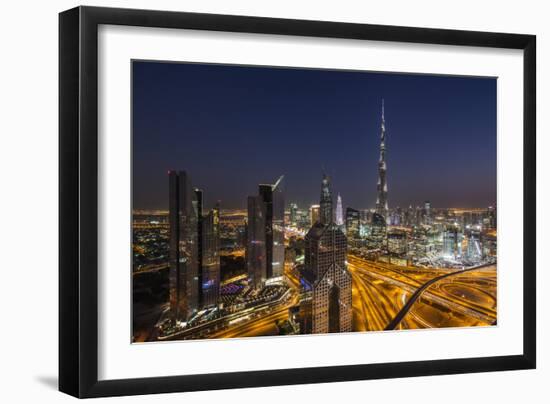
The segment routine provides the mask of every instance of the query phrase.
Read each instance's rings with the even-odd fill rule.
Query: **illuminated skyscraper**
[[[312,205],[310,208],[310,222],[311,226],[312,226],[320,220],[320,205]]]
[[[199,272],[198,249],[198,222],[197,199],[189,177],[185,171],[169,171],[169,212],[170,234],[170,270],[169,274],[170,308],[173,320],[178,321],[186,321],[199,309]]]
[[[267,278],[266,267],[266,234],[265,230],[266,226],[266,219],[265,206],[261,196],[248,196],[248,203],[247,237],[246,250],[246,257],[248,276],[251,286],[255,288],[260,288],[265,282]]]
[[[201,303],[201,307],[211,307],[217,304],[219,295],[220,277],[220,264],[219,247],[220,243],[219,222],[220,209],[218,203],[211,211],[202,218],[201,223],[202,230],[201,234],[202,238],[201,247],[202,252],[201,285],[202,298]]]
[[[353,239],[351,240],[356,240],[360,238],[360,212],[352,208],[348,207],[346,210],[346,233],[348,240]]]
[[[335,221],[337,226],[341,226],[341,228],[344,224],[343,213],[342,200],[340,195],[339,193],[337,197],[336,214],[336,219]]]
[[[267,279],[279,277],[283,275],[284,263],[284,202],[283,175],[273,184],[259,184],[259,194],[265,206],[265,234],[266,256],[266,273]]]
[[[459,258],[462,254],[462,233],[460,233],[457,226],[448,226],[443,235],[443,256],[450,259],[455,259]]]
[[[196,188],[194,190],[195,195],[195,199],[193,203],[194,208],[197,213],[197,251],[198,273],[198,297],[199,307],[201,307],[203,303],[203,294],[202,285],[203,281],[202,279],[203,273],[202,269],[203,259],[203,222],[202,224],[203,216],[203,190]]]
[[[324,173],[321,186],[320,205],[320,217],[319,219],[321,224],[327,225],[333,222],[332,199],[332,195],[330,187],[330,182],[329,177]]]
[[[307,291],[301,308],[302,324],[301,332],[308,333],[350,332],[352,328],[352,302],[351,277],[347,269],[346,259],[347,243],[346,237],[342,231],[334,222],[331,215],[327,218],[327,210],[325,205],[325,217],[321,214],[321,220],[314,224],[305,237],[305,248],[304,269],[302,274],[301,281]],[[323,197],[326,204],[329,199],[330,194],[328,178],[324,176],[322,184],[321,203],[321,213],[323,213]],[[322,223],[328,218],[328,223]],[[327,194],[324,190],[329,190]]]
[[[381,215],[377,213],[374,213],[371,220],[369,241],[370,247],[377,249],[381,249],[384,247],[386,238],[387,230],[387,224],[385,218]]]
[[[480,230],[475,228],[469,230],[467,240],[467,244],[466,257],[470,262],[474,263],[478,263],[482,259],[483,255],[483,251],[481,243],[481,237]]]
[[[290,206],[290,221],[291,225],[295,226],[297,223],[298,205],[295,203],[291,203]]]
[[[386,173],[386,138],[385,129],[384,106],[384,100],[382,100],[381,132],[380,149],[380,153],[378,165],[378,175],[377,191],[376,212],[387,220],[388,220],[388,211],[387,190],[388,192]]]
[[[425,201],[424,204],[424,224],[428,225],[432,224],[432,216],[431,205],[430,201]]]

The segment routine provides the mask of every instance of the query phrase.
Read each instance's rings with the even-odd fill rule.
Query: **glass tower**
[[[251,287],[256,288],[261,288],[267,279],[266,272],[266,234],[265,230],[266,226],[266,219],[265,206],[260,196],[248,196],[248,203],[247,237],[246,252],[246,257],[248,276]]]
[[[202,218],[202,240],[201,244],[202,254],[202,268],[201,275],[202,307],[210,307],[216,305],[219,297],[220,275],[220,265],[219,246],[220,242],[219,223],[220,208],[218,203],[211,211]]]
[[[259,184],[259,194],[265,209],[265,234],[266,256],[266,273],[267,279],[283,276],[284,260],[284,200],[283,175],[273,184]]]
[[[198,215],[196,194],[191,185],[191,180],[185,171],[169,171],[169,213],[170,235],[170,269],[169,273],[170,307],[173,320],[178,321],[186,321],[199,309],[199,288]]]

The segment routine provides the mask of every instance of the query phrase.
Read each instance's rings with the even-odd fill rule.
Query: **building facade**
[[[284,194],[283,183],[284,177],[282,176],[273,184],[259,184],[259,194],[264,205],[265,215],[265,234],[266,256],[266,275],[268,280],[269,279],[283,276],[284,264]]]
[[[360,233],[361,221],[360,212],[352,208],[348,207],[346,210],[346,233],[348,240],[356,240],[360,238]]]
[[[202,217],[201,224],[202,229],[201,234],[201,261],[202,265],[201,274],[201,307],[212,307],[217,305],[219,297],[220,281],[220,257],[219,253],[220,239],[220,211],[219,204],[217,204],[209,213]]]
[[[267,263],[266,242],[266,217],[265,206],[262,197],[258,196],[249,196],[247,202],[248,215],[247,216],[247,228],[246,259],[249,283],[254,288],[261,288],[264,284],[267,278],[266,261]]]

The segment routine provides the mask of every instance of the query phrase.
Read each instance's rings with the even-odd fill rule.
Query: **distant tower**
[[[377,186],[377,192],[376,213],[382,216],[387,220],[388,218],[387,184],[386,171],[386,138],[385,129],[384,106],[384,100],[382,100],[381,130],[380,153],[378,168],[378,172],[379,176]]]
[[[337,199],[336,214],[336,218],[335,222],[337,226],[343,226],[344,224],[343,212],[342,201],[340,194],[338,194]]]
[[[332,195],[330,187],[330,181],[327,175],[323,174],[322,184],[321,184],[320,207],[320,224],[327,225],[332,223]]]
[[[297,219],[298,205],[295,203],[291,203],[290,206],[290,223],[295,226],[297,223]]]

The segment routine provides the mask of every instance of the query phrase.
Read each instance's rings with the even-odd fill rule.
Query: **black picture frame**
[[[59,390],[77,397],[96,397],[314,383],[525,369],[533,369],[536,365],[536,130],[536,36],[526,35],[314,21],[143,10],[84,7],[78,7],[59,14],[59,292]],[[521,355],[324,367],[303,368],[99,381],[98,376],[98,145],[98,28],[100,24],[187,29],[383,41],[518,49],[523,50],[524,70],[523,115],[524,168],[523,211],[523,351]]]

